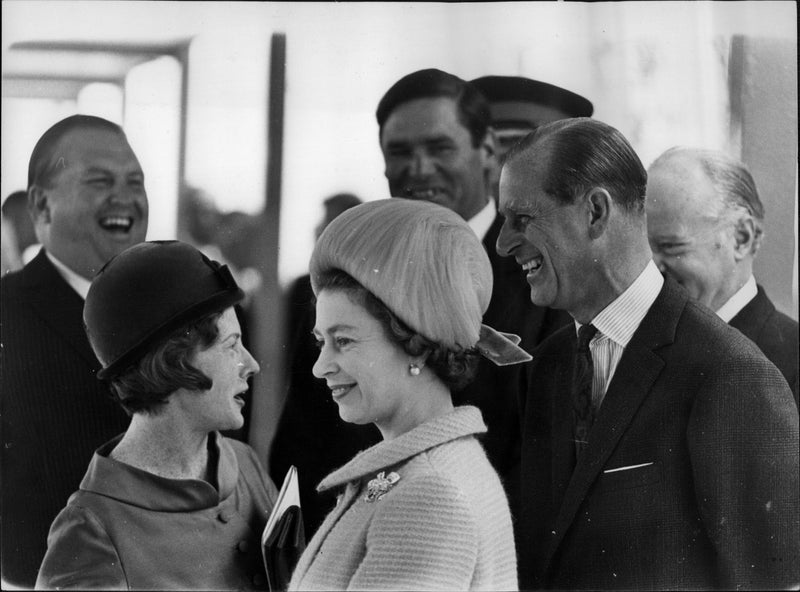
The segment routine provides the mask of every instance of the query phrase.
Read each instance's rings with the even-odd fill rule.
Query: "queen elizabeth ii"
[[[491,264],[478,238],[459,216],[435,204],[392,198],[363,204],[341,215],[320,235],[310,263],[312,285],[317,299],[316,336],[321,352],[312,372],[326,381],[343,421],[377,425],[384,439],[324,479],[318,490],[339,490],[339,500],[302,555],[290,584],[290,590],[339,589],[517,589],[516,563],[511,519],[502,484],[487,459],[479,439],[486,429],[479,410],[472,406],[454,407],[450,393],[473,378],[480,354],[504,365],[531,359],[508,337],[480,324],[492,291]]]

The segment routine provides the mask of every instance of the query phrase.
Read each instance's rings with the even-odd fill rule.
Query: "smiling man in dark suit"
[[[84,299],[94,274],[113,256],[146,238],[148,207],[143,172],[119,125],[94,116],[74,115],[59,122],[46,131],[35,146],[29,163],[28,184],[29,208],[42,251],[20,271],[6,275],[0,282],[2,317],[2,575],[5,582],[32,588],[45,551],[50,524],[79,484],[93,450],[128,427],[128,419],[96,376],[100,366],[90,347],[81,321]]]
[[[674,147],[659,156],[649,168],[646,207],[649,238],[655,261],[663,273],[671,276],[684,286],[693,298],[710,308],[721,318],[750,338],[781,371],[798,399],[798,323],[776,309],[762,286],[758,285],[753,274],[753,263],[764,236],[764,209],[753,178],[744,164],[721,152],[687,147]]]
[[[645,216],[646,172],[627,140],[614,128],[592,119],[571,119],[542,126],[510,151],[500,179],[500,210],[505,219],[497,244],[499,253],[513,257],[525,273],[533,303],[567,310],[575,321],[540,344],[529,367],[528,393],[522,404],[523,433],[520,496],[516,533],[521,589],[781,589],[798,585],[798,417],[790,388],[777,368],[746,338],[691,298],[673,279],[664,279],[651,258]]]

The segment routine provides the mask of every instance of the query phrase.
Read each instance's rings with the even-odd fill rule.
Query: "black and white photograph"
[[[0,358],[0,586],[4,590],[800,590],[797,4],[780,1],[275,2],[271,1],[2,0]]]

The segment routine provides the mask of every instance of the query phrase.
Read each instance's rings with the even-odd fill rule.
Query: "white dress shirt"
[[[715,312],[724,322],[729,323],[757,294],[757,285],[754,277],[752,274],[745,284],[727,301]]]
[[[625,348],[660,292],[663,285],[664,279],[652,259],[637,278],[627,289],[596,316],[591,322],[598,330],[589,345],[593,360],[592,401],[595,409],[599,409]],[[581,325],[576,322],[576,331]]]
[[[467,223],[482,242],[494,221],[497,214],[497,212],[494,201],[491,197],[485,207],[468,221]]]
[[[47,250],[45,254],[66,282],[85,300],[92,282],[84,278],[73,271],[55,257]]]

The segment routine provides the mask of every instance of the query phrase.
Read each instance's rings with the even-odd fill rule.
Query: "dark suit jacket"
[[[799,386],[798,367],[800,356],[798,349],[799,332],[798,323],[776,309],[760,285],[757,294],[729,323],[754,342],[769,360],[773,362],[785,377],[792,390],[797,404]]]
[[[689,301],[685,291],[669,279],[627,347],[610,384],[590,435],[586,452],[573,472],[574,452],[570,398],[570,371],[576,343],[574,327],[564,328],[542,344],[530,365],[530,386],[523,412],[522,507],[515,527],[521,588],[622,589],[782,588],[799,582],[798,527],[798,417],[790,389],[779,371],[751,343],[708,310]]]
[[[5,581],[32,587],[45,550],[50,524],[78,486],[95,449],[114,436],[125,430],[129,422],[126,414],[95,375],[100,366],[91,349],[82,324],[83,299],[63,280],[42,250],[24,269],[0,279],[2,359],[2,548],[2,574]]]
[[[328,473],[349,461],[356,453],[380,441],[380,433],[373,425],[357,426],[343,422],[324,382],[313,378],[311,369],[319,354],[311,336],[314,320],[314,304],[308,275],[295,282],[289,294],[290,335],[299,336],[299,340],[290,343],[291,380],[285,405],[272,446],[270,465],[272,477],[279,485],[291,464],[298,467],[303,513],[309,535],[314,532],[332,506],[333,498],[319,497],[314,488]],[[521,366],[499,367],[482,358],[474,381],[463,390],[452,394],[455,405],[473,404],[482,411],[488,430],[483,441],[489,459],[506,483],[510,496],[517,492],[517,487],[509,487],[508,481],[515,478],[520,446],[518,403]],[[516,333],[522,337],[521,345],[530,351],[545,337],[572,320],[565,312],[535,307],[530,301],[530,289],[522,271],[512,258],[499,257],[494,248],[503,221],[498,215],[483,241],[493,268],[494,286],[490,303],[484,318],[485,323],[500,331]]]

